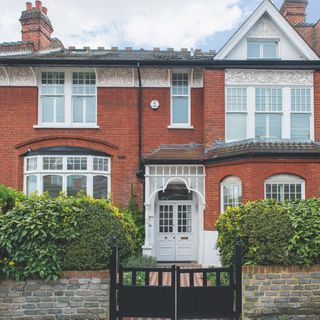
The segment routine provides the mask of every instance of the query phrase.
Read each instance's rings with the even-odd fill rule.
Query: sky
[[[119,49],[127,47],[151,49],[155,47],[165,48],[199,48],[203,50],[219,50],[237,28],[259,4],[262,0],[43,0],[43,5],[48,8],[48,15],[55,31],[52,36],[60,39],[66,47],[73,46],[80,48],[87,46],[94,48],[101,46],[108,48],[116,45]],[[0,0],[0,42],[20,41],[20,33],[21,29],[19,21],[21,11],[25,9],[25,0]],[[314,22],[320,18],[320,0],[309,0],[308,15],[307,22]],[[283,0],[273,1],[278,8]]]

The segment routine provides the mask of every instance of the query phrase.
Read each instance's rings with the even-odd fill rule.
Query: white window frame
[[[313,116],[312,118],[314,105],[313,95],[313,91],[311,87],[293,87],[291,88],[290,89],[290,99],[292,99],[292,91],[295,89],[305,89],[310,90],[310,111],[293,111],[292,109],[293,102],[290,100],[291,107],[290,112],[290,137],[293,139],[291,136],[291,116],[294,115],[298,114],[299,115],[308,115],[309,117],[309,124],[310,128],[309,137],[313,139],[314,134],[313,129],[314,131]]]
[[[99,128],[98,124],[98,103],[97,105],[98,97],[98,79],[97,74],[95,69],[91,68],[39,68],[36,73],[38,86],[38,124],[32,127],[37,128],[95,128],[93,129]],[[42,123],[42,117],[41,94],[41,87],[42,73],[45,72],[64,72],[64,85],[65,113],[64,117],[65,121],[64,123]],[[95,115],[96,123],[73,123],[73,105],[72,100],[74,95],[72,91],[73,81],[73,72],[90,72],[95,73],[96,77],[96,83],[95,106],[96,106]],[[92,95],[85,95],[88,96],[94,96]]]
[[[238,87],[247,87],[247,130],[246,139],[255,139],[255,128],[256,102],[256,98],[255,94],[256,88],[282,88],[282,112],[278,112],[282,114],[282,132],[281,139],[291,139],[291,116],[292,112],[291,103],[291,90],[296,88],[305,89],[305,88],[310,89],[311,95],[311,101],[310,124],[310,138],[309,140],[314,141],[314,86],[312,85],[283,85],[279,86],[271,84],[269,85],[232,85],[227,84],[225,87],[225,114],[227,113],[227,88]],[[225,142],[233,142],[227,139],[227,126],[225,126]],[[227,119],[225,115],[225,123]]]
[[[170,129],[191,129],[195,128],[191,125],[191,76],[191,71],[188,69],[173,69],[171,70],[170,71],[170,125],[167,127]],[[183,124],[179,124],[173,123],[173,93],[172,86],[173,88],[172,81],[172,75],[178,73],[183,73],[188,75],[188,123]]]
[[[240,178],[236,176],[229,176],[222,180],[220,184],[220,210],[222,214],[224,211],[224,187],[234,186],[235,185],[240,186],[241,194],[241,200],[243,197],[243,195],[242,182]],[[242,202],[242,200],[240,201]]]
[[[24,191],[26,194],[27,188],[27,176],[37,176],[37,190],[38,194],[43,194],[43,177],[49,175],[55,175],[62,176],[62,191],[67,193],[67,177],[75,175],[82,175],[87,177],[87,189],[86,191],[88,195],[93,196],[93,177],[98,176],[104,176],[108,178],[108,192],[109,198],[111,193],[111,161],[110,157],[105,157],[89,155],[73,155],[44,155],[25,157],[24,160]],[[67,170],[67,157],[87,157],[87,170]],[[59,157],[63,157],[63,165],[62,170],[43,170],[43,158],[46,157],[52,158]],[[106,171],[93,170],[93,164],[94,158],[100,158],[107,159],[108,163],[108,170]],[[27,171],[27,160],[37,158],[37,166],[36,170]]]
[[[277,174],[270,177],[264,181],[264,198],[267,199],[266,194],[266,185],[269,184],[295,184],[301,184],[301,199],[304,200],[305,198],[305,180],[302,178],[296,175],[290,174]]]
[[[249,37],[251,38],[247,38],[246,48],[247,56],[247,60],[279,60],[280,58],[280,43],[281,43],[279,38],[268,37],[264,38],[259,38]],[[263,57],[263,44],[268,43],[268,42],[275,43],[277,48],[276,57]],[[248,56],[249,52],[248,48],[250,42],[255,42],[259,43],[260,51],[260,56],[258,57],[250,57]]]
[[[227,85],[229,86],[225,86],[225,138],[226,142],[230,142],[237,141],[239,140],[227,139],[228,135],[227,136],[228,131],[227,120],[227,115],[230,114],[241,114],[245,115],[246,127],[246,138],[248,134],[248,88],[247,86],[243,86]],[[228,106],[227,102],[228,96],[228,89],[232,89],[233,88],[246,89],[246,101],[247,99],[246,111],[228,111]]]

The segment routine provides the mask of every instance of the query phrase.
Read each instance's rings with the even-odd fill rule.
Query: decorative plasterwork
[[[9,83],[7,83],[7,85],[12,86],[36,86],[36,78],[34,73],[31,67],[8,67],[6,68],[9,79]]]
[[[98,68],[97,71],[98,86],[103,87],[131,87],[134,85],[133,70],[132,68]]]
[[[9,80],[5,69],[4,67],[0,67],[0,86],[5,86],[9,84]]]
[[[228,85],[313,85],[313,71],[282,71],[260,70],[226,70],[225,77],[225,83]]]
[[[253,37],[279,37],[280,35],[278,31],[275,27],[271,22],[271,21],[266,18],[267,17],[262,17],[250,31],[249,30],[248,36]]]
[[[170,87],[170,78],[169,69],[165,68],[141,68],[141,76],[142,86],[145,87]],[[138,85],[137,81],[139,80],[136,77],[136,86]],[[135,76],[137,75],[136,73]]]
[[[193,74],[191,86],[194,88],[202,88],[203,86],[203,69],[201,68],[196,68],[194,69],[193,70]]]

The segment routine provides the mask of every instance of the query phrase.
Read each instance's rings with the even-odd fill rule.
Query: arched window
[[[232,176],[225,178],[221,183],[221,211],[224,212],[227,207],[234,207],[239,206],[242,202],[242,187],[240,178],[233,176]]]
[[[275,175],[265,180],[265,199],[273,199],[279,201],[292,201],[306,198],[305,197],[305,181],[301,178],[297,176],[293,175],[279,174],[280,175]]]

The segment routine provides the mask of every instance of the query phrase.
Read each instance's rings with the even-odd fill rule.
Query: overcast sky
[[[48,13],[55,31],[53,36],[59,38],[66,46],[73,45],[78,47],[89,46],[93,47],[104,46],[108,48],[115,45],[121,48],[128,46],[138,49],[142,47],[148,49],[155,47],[167,48],[172,47],[179,49],[183,47],[194,47],[206,50],[213,49],[218,50],[236,29],[239,25],[257,6],[262,0],[43,0],[43,5],[49,9]],[[0,42],[20,40],[20,26],[19,19],[21,12],[25,7],[25,0],[0,0]],[[314,21],[320,18],[320,0],[309,0],[308,21]],[[279,7],[283,0],[275,0],[275,4]]]

